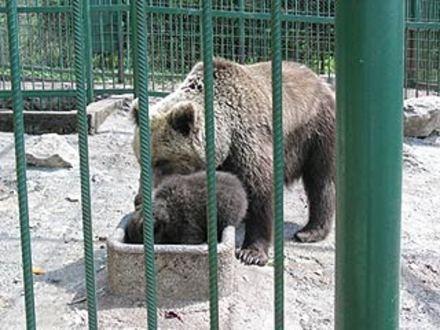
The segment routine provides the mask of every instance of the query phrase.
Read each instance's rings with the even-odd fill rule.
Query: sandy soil
[[[46,275],[34,276],[37,323],[38,329],[85,329],[87,320],[85,305],[82,230],[79,197],[79,169],[77,164],[71,169],[45,170],[38,168],[28,168],[28,184],[31,233],[34,265],[46,269]],[[402,242],[401,329],[438,329],[440,325],[440,215],[437,209],[440,205],[440,138],[406,141],[404,181]],[[106,253],[105,240],[125,213],[130,212],[137,185],[138,169],[131,151],[132,124],[123,110],[111,116],[100,129],[100,133],[89,138],[90,151],[94,241],[96,262],[100,329],[140,329],[146,327],[146,314],[144,301],[119,298],[110,294],[106,286]],[[285,192],[286,236],[285,304],[286,329],[329,329],[333,328],[334,233],[326,240],[317,244],[301,245],[291,241],[292,234],[302,225],[307,214],[307,204],[300,184]],[[13,134],[0,133],[0,317],[3,329],[24,329],[23,291],[13,141]],[[237,276],[237,293],[232,297],[220,302],[221,329],[273,329],[273,267],[248,267],[239,265]],[[208,305],[202,304],[172,310],[181,318],[165,318],[165,310],[159,310],[160,329],[208,329]],[[70,145],[77,149],[77,136],[64,136]],[[31,145],[38,137],[26,136],[26,144]]]

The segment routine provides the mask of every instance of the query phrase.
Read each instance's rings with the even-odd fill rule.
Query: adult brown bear
[[[268,250],[272,235],[272,156],[273,152],[271,62],[243,65],[221,59],[214,59],[214,101],[217,169],[233,173],[239,177],[247,190],[249,205],[245,221],[246,227],[244,243],[237,257],[246,264],[265,265],[268,260]],[[285,146],[285,181],[287,185],[302,177],[309,204],[309,217],[307,225],[295,235],[300,242],[312,242],[324,239],[330,231],[335,205],[334,177],[335,173],[335,97],[328,85],[306,66],[291,62],[283,62],[283,126]],[[152,150],[152,161],[155,185],[167,174],[186,174],[205,169],[203,63],[197,63],[179,88],[153,107],[150,114]],[[139,159],[139,128],[137,125],[133,143],[134,151]],[[136,99],[133,105],[135,119],[138,107]],[[140,205],[141,201],[139,193],[134,204]]]

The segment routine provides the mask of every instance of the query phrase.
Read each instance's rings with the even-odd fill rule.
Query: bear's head
[[[185,101],[175,103],[167,112],[152,117],[151,124],[152,158],[152,164],[155,182],[159,183],[164,176],[171,174],[189,174],[201,170],[205,168],[204,133],[204,125],[203,110],[197,103]]]
[[[166,109],[152,109],[150,116],[151,139],[152,165],[154,177],[154,185],[156,186],[161,182],[163,177],[172,174],[188,174],[201,170],[205,168],[204,133],[204,125],[203,110],[197,103],[189,101],[180,101],[170,105],[169,103]],[[140,162],[140,129],[137,125],[135,132],[133,146],[136,157]]]
[[[187,174],[202,170],[206,168],[205,141],[203,75],[203,63],[197,63],[180,87],[150,108],[149,115],[150,119],[152,158],[155,187],[160,182],[162,177],[168,174]],[[215,93],[214,98],[215,128],[215,158],[217,166],[221,165],[229,155],[232,139],[233,123],[229,114],[226,102]],[[136,157],[140,160],[140,133],[138,117],[138,102],[136,98],[132,104],[132,111],[136,124],[133,146]],[[216,62],[216,76],[230,68],[237,69],[235,65],[220,60]],[[224,84],[224,79],[219,78],[214,80],[214,84],[220,79]]]
[[[173,196],[167,196],[165,192],[165,196],[155,196],[153,207],[154,229],[154,240],[156,244],[200,244],[206,241],[205,227],[200,227],[195,219],[185,219],[182,215],[179,208],[171,202],[168,199]]]

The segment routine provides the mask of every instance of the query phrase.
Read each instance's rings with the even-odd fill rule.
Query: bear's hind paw
[[[323,240],[327,237],[328,233],[328,230],[324,228],[318,228],[308,229],[304,228],[296,233],[294,237],[296,241],[303,243],[309,243],[318,242]]]

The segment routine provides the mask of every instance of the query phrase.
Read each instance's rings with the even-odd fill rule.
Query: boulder
[[[26,146],[26,161],[29,166],[52,168],[72,168],[77,160],[77,152],[66,140],[63,136],[56,134],[44,134],[28,142]]]
[[[426,96],[424,97],[412,98],[404,101],[404,135],[412,137],[427,137],[435,131],[440,129],[440,96]]]

